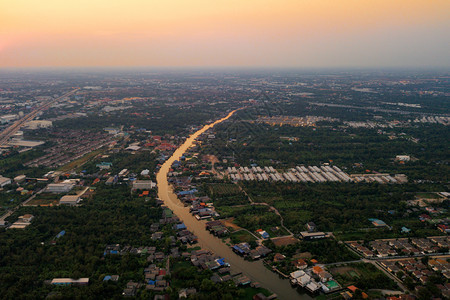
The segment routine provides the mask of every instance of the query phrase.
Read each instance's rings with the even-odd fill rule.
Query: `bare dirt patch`
[[[231,218],[223,220],[224,224],[226,227],[230,227],[236,230],[238,230],[243,229],[237,225],[233,223],[234,219],[235,218]]]
[[[282,237],[272,238],[272,240],[277,247],[282,246],[284,246],[294,244],[298,242],[299,240],[291,236],[286,236],[288,237]]]

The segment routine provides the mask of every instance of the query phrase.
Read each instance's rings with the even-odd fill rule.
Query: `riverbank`
[[[174,193],[166,178],[170,168],[174,161],[179,160],[182,155],[191,147],[199,136],[216,125],[229,119],[238,110],[234,110],[225,117],[205,126],[190,136],[173,154],[161,167],[157,175],[158,197],[165,202],[163,203],[168,207],[182,220],[190,231],[197,235],[199,244],[203,248],[209,250],[220,256],[225,258],[231,265],[233,271],[242,273],[254,281],[258,282],[265,288],[277,294],[280,299],[312,299],[307,295],[299,295],[296,290],[291,287],[288,280],[284,280],[274,273],[266,268],[261,261],[250,262],[245,260],[237,255],[226,245],[218,238],[210,234],[205,228],[205,221],[197,221],[189,212],[189,208],[185,207]]]

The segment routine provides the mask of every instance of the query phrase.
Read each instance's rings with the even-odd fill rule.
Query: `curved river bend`
[[[169,208],[184,222],[188,229],[198,237],[199,246],[203,248],[211,251],[215,254],[225,258],[235,272],[241,272],[254,281],[258,282],[264,287],[277,294],[280,299],[312,299],[307,295],[300,295],[290,285],[289,281],[281,279],[277,275],[266,268],[261,261],[250,262],[237,255],[225,244],[218,238],[209,233],[205,228],[205,221],[199,221],[189,213],[189,208],[184,206],[173,191],[168,182],[167,175],[174,161],[179,160],[184,153],[190,148],[198,137],[207,130],[224,121],[230,118],[237,110],[234,110],[225,117],[205,126],[201,129],[191,135],[173,154],[162,166],[157,175],[158,197],[163,200],[165,205]]]

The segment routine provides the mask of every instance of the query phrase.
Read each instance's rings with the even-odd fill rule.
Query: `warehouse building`
[[[60,205],[67,205],[74,206],[78,204],[81,200],[81,198],[77,195],[66,195],[62,197],[61,198],[59,202]]]
[[[146,189],[146,190],[151,189],[156,187],[156,183],[150,180],[135,180],[133,183],[133,190]]]
[[[74,184],[72,183],[55,183],[51,184],[48,184],[46,190],[47,192],[56,193],[66,193],[70,191],[74,186]]]
[[[89,278],[81,278],[77,279],[67,278],[54,278],[51,282],[52,285],[87,285],[89,282]]]

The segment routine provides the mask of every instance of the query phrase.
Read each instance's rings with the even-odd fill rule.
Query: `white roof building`
[[[151,189],[156,187],[156,183],[150,180],[137,180],[133,182],[133,190],[146,189]]]
[[[311,281],[311,277],[308,275],[306,274],[302,276],[298,278],[297,277],[297,281],[300,286],[304,287]]]
[[[125,149],[125,150],[136,151],[142,148],[136,145],[130,145],[130,146]]]
[[[32,220],[34,217],[34,216],[30,214],[26,214],[24,215],[19,217],[17,221],[12,224],[8,229],[23,229],[29,225],[30,225]]]
[[[47,187],[47,192],[58,193],[65,193],[70,191],[74,186],[74,184],[72,183],[55,183],[51,184],[48,184]]]
[[[78,204],[81,200],[81,198],[77,195],[66,195],[62,197],[61,198],[59,202],[60,205],[67,205],[74,206]]]
[[[4,177],[0,175],[0,187],[4,187],[6,185],[11,184],[11,179],[9,178]]]
[[[51,282],[51,284],[56,285],[72,285],[70,284],[77,285],[87,285],[89,282],[89,278],[81,278],[77,279],[67,278],[54,278]]]
[[[31,120],[33,121],[26,122],[24,125],[27,129],[34,130],[42,128],[48,128],[52,127],[52,121],[44,120]]]
[[[410,156],[406,155],[397,155],[396,158],[397,161],[402,161],[406,162],[410,161],[411,157],[410,159]]]
[[[310,283],[306,285],[306,289],[311,292],[313,292],[317,291],[320,287],[318,284],[313,281],[310,282]]]
[[[306,274],[305,273],[305,272],[301,270],[297,270],[297,271],[290,273],[290,277],[294,279],[296,279]]]

